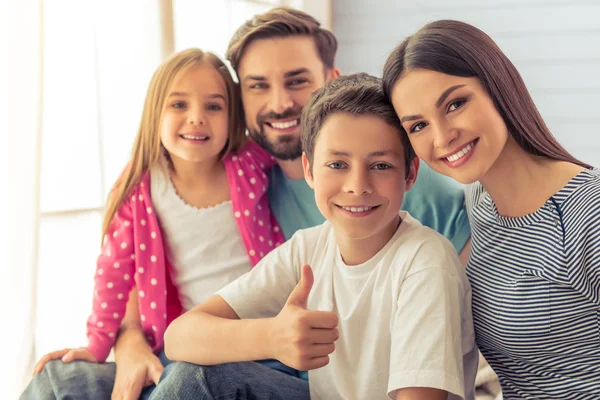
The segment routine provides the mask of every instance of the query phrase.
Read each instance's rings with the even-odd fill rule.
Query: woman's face
[[[465,78],[423,69],[416,69],[407,73],[398,80],[392,91],[392,103],[418,157],[425,161],[431,168],[460,182],[466,184],[479,180],[488,172],[503,150],[509,138],[507,127],[484,87],[477,78]]]

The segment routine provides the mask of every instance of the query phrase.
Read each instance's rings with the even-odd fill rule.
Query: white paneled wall
[[[333,0],[333,29],[339,41],[337,64],[344,74],[363,71],[380,76],[386,57],[395,45],[426,23],[438,19],[456,19],[476,25],[490,35],[514,63],[523,77],[539,109],[553,133],[569,151],[582,160],[600,167],[600,0],[393,0]]]

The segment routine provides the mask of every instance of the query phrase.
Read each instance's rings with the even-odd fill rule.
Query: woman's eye
[[[426,127],[426,124],[423,122],[419,122],[411,127],[410,132],[411,133],[413,133],[418,132]]]
[[[333,162],[329,164],[328,163],[329,168],[334,169],[339,169],[343,168],[343,164],[340,162]]]
[[[377,164],[376,164],[372,167],[376,170],[386,170],[391,168],[391,166],[387,164],[383,163],[379,163]]]
[[[463,106],[466,102],[466,100],[464,99],[458,99],[449,104],[448,108],[448,112],[454,111],[458,109]]]

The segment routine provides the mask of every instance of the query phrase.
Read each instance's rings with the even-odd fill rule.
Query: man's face
[[[300,134],[300,118],[302,109],[314,91],[324,86],[327,80],[334,76],[337,70],[332,69],[328,72],[319,57],[314,39],[310,37],[297,36],[293,37],[261,39],[255,40],[248,45],[241,59],[238,70],[241,88],[242,98],[248,130],[252,139],[279,160],[293,160],[299,158],[302,153]]]

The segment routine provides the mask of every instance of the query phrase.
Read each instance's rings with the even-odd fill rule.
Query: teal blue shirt
[[[425,163],[421,163],[416,183],[410,191],[405,194],[402,208],[425,225],[437,231],[450,240],[459,253],[462,249],[471,235],[465,205],[463,186],[452,179],[441,175],[430,169]],[[286,177],[280,167],[276,165],[271,172],[268,194],[271,208],[287,240],[298,230],[307,228],[322,224],[325,220],[317,207],[313,191],[304,180],[293,180]]]

